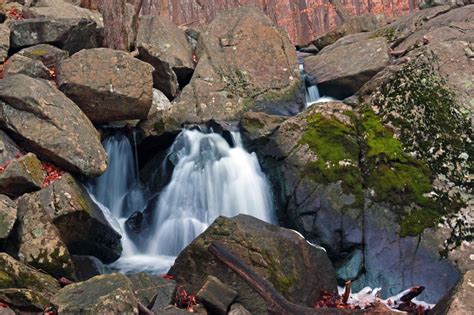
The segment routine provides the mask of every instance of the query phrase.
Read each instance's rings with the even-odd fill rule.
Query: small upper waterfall
[[[299,67],[301,74],[302,80],[304,85],[305,97],[305,109],[317,103],[320,103],[334,101],[335,99],[325,96],[321,96],[317,85],[313,83],[311,76],[305,72],[304,67],[303,56],[298,58],[299,63]]]
[[[163,163],[172,163],[174,167],[170,182],[161,192],[152,213],[151,232],[145,242],[137,244],[127,234],[125,223],[129,216],[136,211],[143,212],[151,198],[147,198],[147,189],[141,185],[139,180],[134,147],[125,133],[119,132],[105,139],[103,144],[109,156],[109,168],[106,173],[89,183],[87,187],[91,195],[101,208],[110,222],[122,234],[123,255],[113,266],[123,271],[142,270],[160,273],[165,272],[172,264],[179,252],[201,233],[220,215],[233,216],[243,212],[269,222],[274,221],[272,216],[273,208],[270,186],[259,165],[256,155],[248,152],[243,148],[239,133],[232,133],[234,146],[230,146],[224,138],[214,133],[205,133],[195,130],[183,130],[175,139]]]

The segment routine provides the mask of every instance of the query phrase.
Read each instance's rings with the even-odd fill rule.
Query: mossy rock
[[[56,280],[50,276],[24,264],[16,260],[7,254],[5,253],[0,253],[0,289],[15,288],[20,288],[29,289],[38,293],[40,293],[46,297],[50,297],[58,291],[60,287]]]
[[[202,234],[196,239],[179,255],[169,273],[175,276],[178,285],[184,285],[188,292],[195,293],[203,286],[208,275],[214,276],[239,293],[237,301],[246,307],[250,312],[258,314],[266,314],[266,307],[264,301],[234,272],[219,262],[208,252],[208,248],[212,241],[219,241],[227,249],[248,265],[256,272],[271,282],[274,287],[288,299],[298,304],[311,305],[319,295],[321,289],[333,291],[336,285],[335,272],[324,250],[310,245],[299,235],[293,231],[274,226],[247,215],[239,215],[233,218],[220,217]]]
[[[22,289],[13,288],[9,289],[0,289],[0,300],[6,303],[13,309],[19,313],[42,313],[46,307],[50,305],[49,300],[42,295],[32,290],[26,289]]]

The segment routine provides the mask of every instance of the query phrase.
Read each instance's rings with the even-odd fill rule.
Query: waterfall
[[[299,63],[299,67],[304,87],[305,95],[305,108],[308,108],[313,105],[318,103],[322,103],[326,102],[335,101],[335,99],[331,97],[323,96],[321,98],[317,85],[313,83],[312,77],[305,72],[304,67],[303,56],[298,58]]]
[[[163,163],[172,163],[174,167],[170,182],[161,192],[152,213],[151,232],[144,243],[136,244],[127,234],[125,223],[130,214],[136,211],[142,212],[150,201],[147,197],[146,189],[140,184],[136,163],[136,152],[125,133],[119,132],[104,140],[103,145],[109,156],[109,168],[103,175],[87,184],[88,191],[114,227],[122,234],[123,256],[112,266],[124,272],[139,270],[158,273],[166,272],[182,249],[201,233],[220,215],[231,217],[240,213],[248,214],[269,222],[275,222],[272,215],[273,207],[270,186],[260,167],[255,153],[249,153],[243,148],[240,133],[232,133],[233,147],[217,133],[205,133],[195,130],[183,130],[175,139]]]

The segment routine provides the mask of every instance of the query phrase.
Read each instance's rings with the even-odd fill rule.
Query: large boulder
[[[39,44],[52,44],[67,51],[72,54],[83,49],[98,47],[100,43],[97,31],[97,26],[94,21],[85,19],[66,19],[36,18],[13,21],[10,24],[11,34],[10,39],[11,49],[16,51],[26,47],[33,46]]]
[[[73,255],[72,257],[75,268],[76,279],[79,281],[85,281],[95,276],[99,275],[112,273],[111,268],[105,265],[97,258],[93,256],[79,255]]]
[[[59,231],[52,223],[48,214],[42,205],[38,201],[34,194],[28,194],[18,198],[18,240],[19,246],[18,255],[21,261],[39,269],[43,270],[57,278],[64,277],[71,279],[75,279],[74,268],[70,254],[65,244],[61,239]]]
[[[134,58],[128,53],[105,48],[84,50],[61,62],[58,71],[58,82],[60,89],[82,109],[92,122],[101,123],[131,119],[142,119],[146,118],[152,104],[153,94],[152,88],[153,82],[152,73],[153,67],[146,63]]]
[[[164,121],[189,122],[202,122],[213,118],[217,120],[229,120],[238,118],[243,112],[255,109],[260,109],[273,113],[287,114],[299,112],[300,106],[296,101],[300,86],[299,73],[295,50],[285,34],[274,25],[270,19],[257,9],[249,7],[242,7],[237,9],[221,12],[201,33],[196,54],[198,61],[193,77],[190,82],[175,101],[175,105],[165,114]]]
[[[97,205],[93,202],[83,187],[69,174],[64,174],[61,179],[55,181],[46,188],[40,191],[35,194],[35,200],[48,214],[52,223],[56,228],[62,241],[67,247],[69,252],[74,255],[91,255],[97,257],[105,263],[113,262],[119,258],[122,250],[120,241],[121,237],[119,233],[112,228]]]
[[[12,160],[5,167],[5,169],[0,171],[0,193],[13,197],[17,197],[23,194],[41,189],[43,185],[43,181],[45,176],[41,163],[33,153],[29,153],[19,158]]]
[[[67,1],[63,0],[41,0],[33,2],[33,6],[25,8],[22,12],[25,18],[39,18],[43,17],[50,18],[81,18],[94,21],[97,25],[98,28],[103,28],[103,20],[102,16],[98,11],[94,11],[83,8],[72,4]]]
[[[6,253],[0,253],[0,273],[1,277],[0,284],[0,289],[19,288],[29,289],[48,297],[48,298],[56,294],[60,287],[58,283],[55,279],[48,275],[22,263],[14,259]]]
[[[49,160],[56,165],[72,172],[83,174],[87,176],[96,176],[102,174],[107,169],[106,154],[100,142],[99,135],[92,124],[76,105],[47,81],[34,79],[22,74],[12,76],[7,80],[0,80],[0,124],[12,134],[23,147],[37,154],[40,158]]]
[[[175,281],[170,279],[164,279],[163,277],[156,275],[150,275],[142,272],[140,273],[127,275],[131,282],[133,290],[137,298],[144,306],[148,306],[150,309],[153,307],[158,310],[170,305],[173,299],[176,285]]]
[[[31,77],[49,80],[50,76],[49,70],[41,61],[32,59],[18,54],[12,56],[4,66],[3,73],[4,77],[6,77],[17,74],[24,74]]]
[[[63,50],[51,45],[47,44],[40,44],[25,48],[19,51],[16,55],[20,55],[32,59],[40,61],[48,68],[57,68],[60,61],[68,57],[69,55],[68,51]]]
[[[19,313],[40,313],[44,311],[50,304],[49,300],[42,295],[32,290],[19,288],[10,288],[8,289],[0,289],[0,300]]]
[[[130,280],[123,274],[116,273],[109,275],[100,275],[83,282],[69,285],[60,290],[56,296],[52,299],[52,304],[57,305],[59,314],[73,314],[77,313],[86,314],[138,314],[138,310],[137,299],[134,294]]]
[[[342,25],[331,31],[325,34],[320,36],[311,42],[320,50],[334,43],[341,38],[348,35],[353,34],[364,32],[369,32],[374,31],[384,26],[387,22],[384,15],[365,14],[358,16],[352,16],[349,20],[345,21]]]
[[[257,150],[271,182],[277,201],[278,212],[282,221],[298,230],[310,241],[324,246],[338,270],[338,280],[342,285],[345,280],[353,280],[353,290],[357,291],[366,286],[383,287],[382,296],[387,297],[395,294],[410,286],[422,284],[427,287],[422,298],[434,304],[456,284],[459,274],[455,265],[441,256],[438,249],[423,232],[426,228],[433,227],[444,211],[428,194],[433,190],[431,173],[425,161],[417,159],[404,152],[402,143],[394,135],[393,131],[384,125],[372,110],[364,106],[357,111],[339,101],[315,106],[304,112],[283,122],[272,134],[267,144]]]
[[[308,244],[300,235],[293,231],[277,227],[246,215],[239,215],[231,219],[220,217],[203,233],[182,251],[168,273],[174,275],[179,286],[183,284],[188,292],[195,293],[203,286],[208,276],[212,275],[237,292],[238,296],[236,300],[247,308],[251,313],[266,314],[266,305],[259,295],[248,286],[246,282],[226,266],[219,262],[208,252],[208,248],[212,241],[220,241],[226,248],[237,256],[254,270],[271,282],[276,289],[292,302],[304,305],[312,305],[319,296],[321,290],[334,291],[336,287],[335,272],[324,250]]]
[[[162,91],[170,99],[174,98],[178,91],[179,87],[184,87],[190,80],[193,73],[194,65],[192,58],[192,49],[186,38],[185,33],[166,17],[156,16],[142,16],[139,21],[136,46],[139,52],[139,58],[151,64],[155,69],[153,73],[154,83],[154,87]]]
[[[12,231],[17,218],[17,211],[16,204],[9,197],[4,195],[0,195],[0,247],[10,235]]]
[[[317,84],[321,94],[324,95],[342,99],[352,95],[359,90],[359,88],[381,70],[388,66],[390,61],[389,50],[386,40],[384,38],[376,37],[363,40],[358,40],[348,44],[341,45],[337,42],[335,43],[336,47],[329,46],[324,49],[317,55],[308,57],[304,59],[304,66],[307,73],[312,76],[315,85]],[[340,41],[344,41],[343,37]]]

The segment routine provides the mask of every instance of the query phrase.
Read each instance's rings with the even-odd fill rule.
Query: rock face
[[[7,254],[5,253],[0,253],[0,274],[2,275],[0,283],[0,289],[15,288],[20,288],[29,289],[45,296],[46,297],[50,297],[55,294],[56,294],[59,289],[59,285],[55,279],[24,264],[17,261]]]
[[[0,174],[0,193],[13,197],[17,197],[23,194],[41,189],[45,175],[42,169],[41,163],[32,152],[11,161]]]
[[[450,261],[441,258],[435,246],[425,241],[419,243],[417,235],[425,228],[433,226],[443,210],[436,207],[426,195],[432,190],[430,173],[426,165],[404,153],[400,141],[395,139],[391,130],[384,126],[370,109],[354,112],[351,107],[339,102],[321,104],[285,121],[273,133],[268,143],[259,153],[274,190],[281,219],[300,231],[311,241],[324,246],[338,269],[339,282],[354,278],[353,287],[355,292],[366,286],[383,286],[383,296],[393,295],[407,287],[421,283],[430,288],[424,295],[425,300],[436,302],[454,286],[459,276],[457,269]],[[394,251],[391,244],[396,244],[402,251]]]
[[[352,95],[359,90],[361,86],[389,64],[388,46],[384,38],[371,38],[364,40],[344,45],[335,42],[336,47],[329,46],[321,51],[318,55],[305,58],[304,62],[305,70],[308,74],[312,76],[314,83],[318,85],[321,95],[329,96],[342,99]]]
[[[173,106],[166,115],[171,116],[164,121],[191,122],[197,122],[206,121],[212,118],[219,120],[226,120],[238,118],[243,112],[257,108],[276,113],[293,113],[300,109],[296,101],[296,95],[300,87],[299,73],[295,52],[288,39],[269,19],[256,9],[247,7],[242,8],[226,11],[215,18],[201,34],[196,53],[198,61],[193,77],[189,85],[185,87]]]
[[[40,204],[48,214],[51,221],[57,229],[61,239],[66,245],[70,253],[76,255],[91,255],[97,257],[105,263],[111,263],[119,258],[122,250],[120,241],[121,237],[109,224],[105,218],[102,212],[92,200],[82,186],[69,174],[64,174],[61,179],[54,182],[46,188],[42,190],[35,195],[36,203]]]
[[[65,244],[61,239],[58,229],[52,224],[46,211],[42,205],[38,203],[34,195],[23,195],[18,201],[18,218],[19,222],[18,231],[19,254],[20,260],[36,268],[41,269],[58,278],[63,277],[71,279],[75,279],[74,269],[70,254]]]
[[[145,119],[151,107],[153,94],[152,89],[153,80],[152,75],[153,68],[149,65],[132,57],[127,53],[104,48],[84,50],[61,62],[58,71],[58,82],[60,89],[82,109],[93,123],[102,123],[120,120],[135,119]]]
[[[17,158],[22,154],[19,147],[15,144],[15,143],[4,131],[0,130],[0,164],[4,166],[10,161],[11,161]]]
[[[34,78],[38,78],[48,80],[50,79],[50,76],[48,68],[46,68],[42,62],[37,60],[31,59],[18,54],[14,54],[7,62],[4,67],[3,73],[4,77],[7,77],[16,74],[23,74]]]
[[[474,269],[466,272],[463,278],[453,291],[451,295],[446,298],[436,305],[436,307],[432,310],[432,314],[436,315],[453,314],[465,315],[474,313],[474,302],[473,304],[474,294],[472,288],[474,284]]]
[[[0,245],[9,237],[17,218],[17,211],[16,204],[8,197],[4,195],[0,195]]]
[[[10,307],[20,313],[38,313],[43,312],[44,309],[50,305],[49,301],[43,296],[31,290],[27,289],[19,289],[14,288],[10,289],[0,289],[0,299]]]
[[[90,20],[82,19],[61,19],[39,18],[25,19],[11,22],[10,26],[11,32],[10,42],[12,50],[19,50],[23,48],[40,44],[53,44],[58,47],[67,51],[72,54],[82,49],[92,48],[100,46],[96,28],[96,23]]]
[[[7,80],[0,80],[0,122],[2,126],[13,134],[21,145],[37,154],[40,158],[52,161],[56,165],[72,172],[79,173],[89,176],[96,176],[102,174],[106,169],[106,154],[99,140],[99,136],[93,125],[75,104],[48,82],[34,79],[24,75],[20,74],[12,76]]]
[[[124,275],[116,273],[114,274],[97,276],[84,282],[69,285],[59,291],[57,295],[51,301],[58,306],[58,312],[66,314],[68,313],[99,314],[138,314],[137,300],[134,294],[130,280]]]
[[[190,80],[193,73],[194,65],[192,58],[192,49],[186,38],[184,32],[168,19],[163,17],[149,16],[144,16],[140,18],[136,46],[139,52],[141,59],[151,64],[155,69],[153,73],[154,83],[154,87],[162,91],[169,99],[173,99],[177,93],[179,86],[184,87]]]
[[[93,256],[73,255],[72,258],[75,268],[76,279],[79,281],[85,281],[95,276],[105,274],[112,273],[110,267],[106,266],[97,258]]]
[[[198,291],[197,296],[198,300],[204,304],[207,310],[212,312],[213,314],[226,315],[229,308],[232,303],[237,296],[237,292],[230,288],[224,284],[217,278],[209,275],[202,288]]]
[[[250,312],[259,314],[266,313],[266,306],[262,299],[235,273],[214,259],[207,249],[211,242],[215,240],[222,242],[224,246],[272,283],[286,298],[298,304],[311,305],[319,295],[321,289],[332,291],[336,286],[334,270],[323,249],[312,247],[303,238],[293,231],[276,227],[249,216],[240,215],[230,219],[220,217],[202,234],[187,247],[183,251],[176,260],[174,266],[170,269],[169,274],[176,276],[177,285],[185,285],[188,292],[197,292],[203,285],[208,275],[212,275],[239,293],[236,301],[245,306]]]
[[[175,281],[167,279],[163,279],[161,276],[145,274],[146,273],[138,273],[136,274],[128,275],[128,277],[132,283],[133,290],[139,301],[144,305],[154,310],[160,310],[171,304],[175,290]]]

